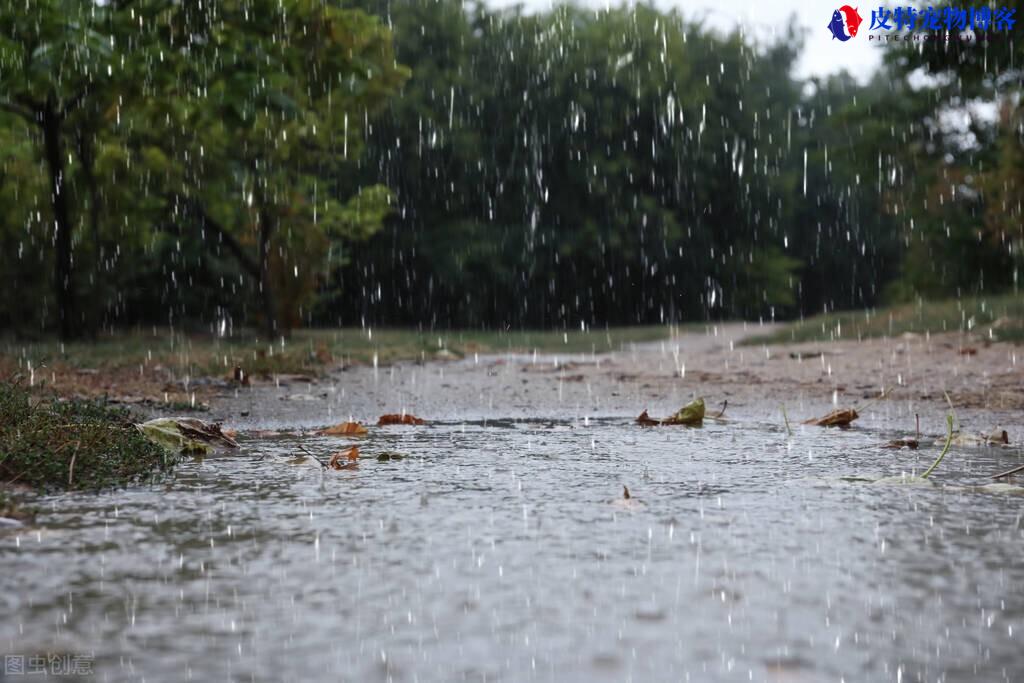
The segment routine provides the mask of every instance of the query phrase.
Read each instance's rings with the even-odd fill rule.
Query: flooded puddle
[[[243,438],[240,452],[184,462],[167,482],[103,495],[56,495],[38,499],[38,526],[0,535],[1,642],[6,653],[84,653],[92,657],[96,680],[320,680],[472,681],[719,680],[818,681],[1015,680],[1024,666],[1020,640],[1024,617],[1021,496],[963,489],[1019,462],[1019,450],[979,448],[952,453],[929,486],[874,485],[846,480],[923,472],[940,450],[886,451],[877,445],[900,434],[863,429],[844,432],[802,428],[789,439],[780,425],[756,424],[644,429],[617,418],[582,421],[494,420],[382,429],[359,441],[363,457],[357,471],[324,471],[296,446],[326,457],[350,440],[285,434],[271,438]],[[401,453],[404,459],[378,462],[380,452]]]

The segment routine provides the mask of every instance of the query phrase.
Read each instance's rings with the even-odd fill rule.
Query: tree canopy
[[[532,14],[446,0],[358,0],[354,6],[320,0],[117,1],[102,3],[44,0],[0,12],[0,265],[25,294],[0,302],[0,323],[28,332],[55,329],[67,337],[114,324],[157,322],[226,327],[259,325],[271,337],[298,325],[391,324],[571,327],[721,318],[780,318],[922,296],[942,296],[1016,288],[1022,256],[1019,42],[982,32],[980,44],[934,42],[890,49],[883,71],[864,84],[845,74],[805,81],[794,77],[800,34],[767,42],[711,29],[679,13],[644,5],[595,10],[568,5]]]

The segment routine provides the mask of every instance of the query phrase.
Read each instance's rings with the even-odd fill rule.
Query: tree
[[[184,100],[160,102],[147,113],[157,132],[141,142],[142,150],[156,146],[169,167],[165,179],[172,214],[195,224],[216,248],[224,247],[257,285],[265,334],[272,337],[287,331],[308,304],[317,278],[330,269],[330,239],[364,239],[378,227],[391,196],[382,186],[360,188],[352,182],[349,169],[360,156],[363,122],[403,83],[409,71],[395,62],[387,29],[375,18],[356,10],[345,10],[313,0],[256,3],[226,2],[202,5],[174,31],[191,37],[191,48],[182,65]],[[292,309],[286,317],[277,293],[293,291]]]
[[[127,58],[124,45],[118,45],[109,29],[123,19],[116,3],[102,5],[65,0],[42,0],[25,5],[24,11],[0,11],[0,108],[37,128],[39,153],[45,164],[48,173],[54,252],[53,282],[61,337],[68,340],[84,329],[76,307],[76,287],[72,253],[74,224],[69,167],[69,139],[73,134],[76,116],[85,109],[102,110],[110,95],[108,86]]]

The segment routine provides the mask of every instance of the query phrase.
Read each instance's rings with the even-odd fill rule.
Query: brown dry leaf
[[[345,450],[334,453],[331,458],[328,464],[329,467],[336,470],[349,469],[354,469],[358,466],[359,450],[358,446],[353,446]],[[347,460],[348,464],[342,464],[342,460]]]
[[[223,432],[220,423],[209,423],[193,418],[175,418],[179,429],[184,436],[210,443],[217,443],[232,448],[238,448],[238,444],[234,440],[235,434],[233,430],[227,430],[231,434]]]
[[[642,426],[672,425],[695,426],[701,426],[705,416],[705,403],[703,398],[698,398],[683,407],[670,417],[660,420],[651,418],[646,410],[636,419],[636,422]]]
[[[644,410],[638,418],[636,418],[636,423],[642,426],[657,426],[661,424],[659,420],[650,417],[647,410]]]
[[[973,356],[977,354],[977,349],[973,347],[961,347],[958,352],[960,355],[967,356]]]
[[[369,431],[358,422],[346,422],[322,429],[316,432],[317,435],[328,436],[365,436]]]
[[[417,417],[410,414],[386,414],[379,417],[378,426],[383,426],[400,424],[409,425],[421,425],[425,424],[425,421]]]
[[[806,420],[803,424],[808,424],[825,427],[847,427],[855,420],[859,417],[857,410],[850,408],[845,409],[837,409],[820,418]]]

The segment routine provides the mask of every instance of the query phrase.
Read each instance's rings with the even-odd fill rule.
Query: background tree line
[[[260,325],[271,336],[297,325],[567,326],[664,322],[727,317],[778,318],[913,298],[1015,289],[1022,259],[1019,41],[888,50],[886,66],[863,86],[847,73],[803,83],[792,75],[801,35],[759,45],[740,33],[718,33],[677,14],[643,6],[598,11],[568,6],[530,15],[448,0],[360,0],[354,6],[320,0],[112,0],[106,3],[47,0],[0,12],[0,268],[13,294],[0,300],[0,324],[28,332],[56,329],[67,337],[115,324]]]

